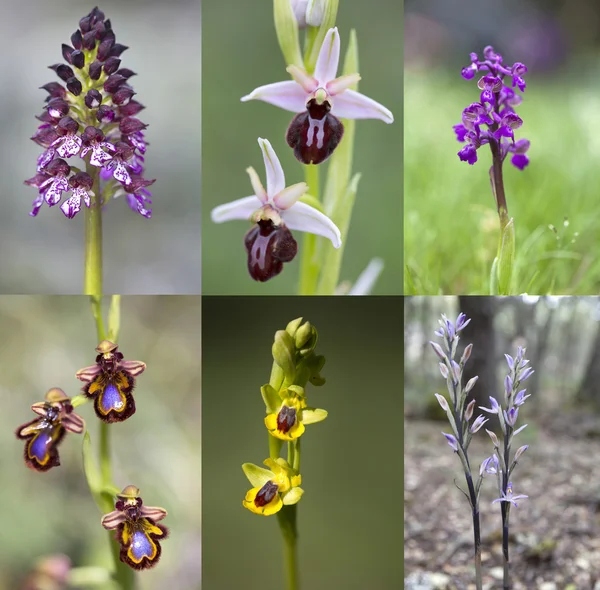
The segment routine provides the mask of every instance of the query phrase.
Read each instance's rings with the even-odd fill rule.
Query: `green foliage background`
[[[301,471],[305,493],[298,505],[300,587],[315,590],[331,588],[397,590],[402,580],[402,369],[402,304],[400,298],[203,298],[203,583],[205,588],[244,588],[248,590],[279,590],[283,587],[282,540],[276,518],[256,516],[241,506],[249,484],[240,466],[245,462],[262,463],[268,456],[268,436],[264,423],[265,409],[259,387],[268,382],[272,364],[271,348],[275,332],[300,315],[311,322],[320,333],[316,352],[327,357],[322,374],[327,380],[325,386],[307,388],[308,403],[325,409],[330,413],[324,422],[308,426],[302,438]]]
[[[246,168],[253,165],[265,183],[264,165],[256,138],[262,137],[270,140],[282,163],[288,185],[304,180],[302,168],[285,142],[285,132],[293,114],[259,101],[241,103],[240,98],[260,85],[289,79],[277,42],[273,21],[272,0],[247,2],[203,2],[203,159],[203,292],[207,294],[294,294],[297,290],[300,254],[280,275],[266,284],[255,284],[247,273],[243,236],[250,226],[244,220],[217,225],[210,222],[210,210],[219,204],[253,194]],[[350,29],[357,29],[361,80],[359,90],[386,106],[395,114],[395,124],[389,125],[377,120],[357,121],[354,171],[362,173],[349,236],[341,236],[347,242],[340,279],[354,281],[374,256],[384,258],[386,266],[374,292],[378,294],[398,294],[401,288],[402,243],[400,222],[402,209],[402,111],[403,3],[396,0],[380,0],[376,7],[360,0],[340,0],[337,25],[340,31],[342,58],[347,47]],[[302,248],[302,236],[297,231],[300,253]],[[321,168],[322,179],[327,166],[326,162]]]

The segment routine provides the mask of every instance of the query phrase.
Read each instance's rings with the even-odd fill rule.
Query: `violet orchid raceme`
[[[455,361],[461,331],[471,322],[462,312],[453,323],[444,314],[439,322],[440,327],[434,334],[442,339],[441,345],[436,342],[429,343],[440,361],[439,365],[440,373],[446,381],[449,397],[435,393],[436,398],[447,416],[452,432],[443,434],[449,447],[460,457],[468,490],[464,492],[471,505],[474,539],[474,557],[476,584],[477,590],[482,589],[480,518],[479,513],[479,497],[480,489],[487,466],[480,469],[479,478],[475,484],[468,452],[471,437],[486,423],[486,418],[480,415],[473,420],[475,400],[467,401],[467,397],[475,385],[478,378],[472,378],[463,386],[463,374],[464,368],[471,355],[472,345],[466,347],[459,361]]]
[[[111,23],[98,8],[94,8],[89,14],[80,20],[79,27],[71,37],[71,45],[62,44],[62,53],[65,63],[50,66],[62,82],[51,82],[42,87],[48,94],[43,112],[38,118],[41,123],[32,139],[44,149],[37,162],[37,174],[25,183],[39,190],[30,215],[36,216],[45,201],[50,207],[61,203],[60,208],[66,217],[73,218],[84,206],[90,208],[95,200],[99,208],[113,197],[125,194],[130,208],[147,218],[151,217],[150,194],[146,188],[155,181],[143,179],[143,163],[147,145],[144,135],[145,124],[136,117],[144,107],[134,98],[135,93],[129,81],[135,72],[121,66],[121,55],[128,47],[117,42]],[[82,170],[70,159],[78,155],[85,165]]]
[[[492,503],[500,503],[503,528],[504,590],[510,589],[509,554],[509,518],[511,505],[518,507],[517,500],[529,498],[525,494],[514,495],[513,491],[512,476],[520,458],[527,449],[528,445],[521,446],[513,454],[512,445],[514,437],[525,428],[527,424],[517,428],[519,410],[530,396],[521,385],[535,372],[524,357],[526,349],[519,346],[516,357],[505,354],[506,361],[509,369],[504,381],[504,398],[502,403],[490,396],[490,408],[479,408],[488,413],[497,415],[500,423],[501,434],[500,438],[493,432],[487,431],[494,447],[495,472],[499,497],[495,499]]]
[[[358,73],[344,75],[336,78],[340,54],[340,38],[337,28],[331,28],[326,35],[321,46],[314,73],[310,73],[295,64],[289,65],[287,70],[294,80],[274,83],[259,87],[241,99],[243,101],[257,99],[298,114],[292,119],[286,135],[287,141],[298,160],[305,164],[320,164],[330,156],[341,141],[344,130],[343,125],[339,118],[352,119],[380,119],[388,123],[393,123],[393,115],[387,108],[357,91],[350,89],[361,79]]]
[[[286,187],[284,173],[279,160],[269,141],[259,137],[258,142],[263,154],[266,171],[267,185],[266,190],[253,167],[247,169],[254,191],[253,195],[216,207],[211,213],[212,220],[217,223],[238,219],[250,220],[255,225],[247,232],[244,242],[248,257],[248,270],[253,279],[263,282],[277,275],[282,271],[284,263],[293,260],[297,252],[297,244],[290,230],[307,232],[325,237],[331,241],[334,248],[341,247],[341,238],[339,229],[328,217],[315,208],[299,200],[310,188],[303,182]]]
[[[514,221],[509,217],[503,179],[503,165],[507,156],[511,153],[511,163],[521,171],[530,163],[527,154],[530,144],[529,140],[523,138],[516,140],[514,132],[522,126],[523,120],[516,114],[515,109],[522,101],[522,96],[516,91],[524,92],[526,85],[523,77],[527,72],[527,66],[517,61],[511,66],[505,66],[501,55],[489,46],[484,49],[484,55],[481,61],[476,53],[471,53],[471,65],[462,69],[462,77],[467,80],[471,80],[481,73],[477,85],[481,91],[479,101],[471,104],[463,110],[461,123],[453,127],[459,142],[466,145],[457,153],[460,159],[472,165],[478,160],[477,152],[482,145],[489,145],[492,156],[492,166],[490,170],[490,179],[499,217],[501,233],[497,256],[492,267],[490,286],[491,294],[510,295],[515,252]]]

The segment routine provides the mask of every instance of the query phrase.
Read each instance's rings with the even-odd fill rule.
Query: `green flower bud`
[[[293,339],[298,329],[302,323],[303,318],[301,317],[300,317],[288,323],[285,330]]]
[[[295,346],[301,356],[305,356],[309,353],[313,351],[316,346],[318,338],[317,330],[307,321],[298,329],[295,335]]]
[[[274,342],[272,348],[272,353],[275,363],[281,367],[284,373],[285,379],[290,382],[293,382],[296,374],[295,357],[295,349],[292,337],[285,330],[280,330],[276,332]]]

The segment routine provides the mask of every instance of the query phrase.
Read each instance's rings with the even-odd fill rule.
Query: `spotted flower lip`
[[[295,113],[303,112],[306,108],[308,101],[314,98],[319,89],[324,89],[331,106],[331,114],[337,117],[349,119],[379,119],[391,124],[394,120],[392,113],[387,108],[370,98],[349,88],[361,79],[359,74],[346,75],[336,78],[340,54],[340,37],[337,28],[329,29],[324,39],[316,63],[314,75],[311,75],[297,66],[291,65],[287,69],[293,80],[260,86],[241,99],[243,102],[255,99],[266,102]]]
[[[255,194],[219,206],[212,210],[211,219],[217,223],[238,219],[249,220],[257,225],[247,233],[245,244],[248,254],[248,269],[254,280],[265,281],[280,273],[284,262],[288,262],[294,258],[297,247],[289,230],[304,231],[328,238],[336,249],[341,246],[341,233],[332,220],[315,208],[299,200],[310,188],[303,182],[286,187],[284,173],[278,157],[267,139],[257,138],[263,154],[266,171],[267,185],[266,190],[253,167],[247,169]]]
[[[57,447],[63,439],[67,431],[78,434],[82,433],[85,427],[85,422],[80,416],[74,413],[70,398],[60,388],[52,388],[45,394],[45,401],[32,404],[31,409],[40,417],[19,427],[16,432],[17,439],[25,440],[24,460],[27,466],[36,471],[43,472],[60,465],[59,455]]]
[[[97,355],[95,364],[79,370],[75,376],[86,384],[81,391],[85,396],[94,400],[94,407],[97,417],[106,423],[120,422],[126,420],[134,414],[136,409],[133,393],[135,385],[135,378],[145,370],[146,364],[140,361],[126,361],[123,354],[117,350],[119,346],[105,339],[96,348]]]
[[[135,72],[121,67],[121,55],[128,47],[117,42],[111,21],[96,7],[79,22],[79,27],[71,36],[71,45],[62,44],[62,54],[66,63],[49,66],[62,82],[51,82],[42,87],[48,94],[43,112],[37,117],[41,124],[31,139],[44,149],[37,162],[37,174],[24,183],[38,189],[38,196],[34,201],[30,216],[36,216],[45,201],[51,207],[59,203],[65,193],[72,193],[59,207],[67,218],[73,218],[81,209],[82,204],[89,208],[95,199],[101,199],[100,205],[105,205],[109,198],[126,192],[135,196],[126,200],[130,208],[147,218],[151,217],[149,193],[140,194],[139,190],[127,191],[133,181],[132,173],[139,178],[143,173],[143,156],[147,145],[142,132],[147,126],[135,116],[145,107],[133,98],[135,93],[129,82]],[[76,155],[85,162],[85,173],[70,161]],[[101,182],[95,183],[96,172],[93,168],[99,168]],[[91,190],[95,184],[97,191]],[[147,181],[147,186],[154,181]]]
[[[159,561],[161,554],[161,541],[167,538],[169,532],[166,526],[156,523],[167,516],[167,511],[163,508],[144,505],[138,488],[130,484],[118,495],[115,504],[115,510],[103,516],[101,522],[102,526],[108,530],[116,530],[115,537],[120,546],[120,560],[136,570],[142,570],[154,567]]]
[[[253,488],[247,492],[242,504],[246,508],[256,514],[267,516],[275,514],[285,505],[294,505],[301,499],[303,492],[301,486],[301,475],[296,471],[282,458],[275,459],[265,459],[264,464],[270,469],[265,469],[250,463],[243,464],[242,468]]]

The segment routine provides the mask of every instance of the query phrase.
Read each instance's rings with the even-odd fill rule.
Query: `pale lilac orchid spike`
[[[303,182],[286,187],[284,173],[279,160],[268,140],[259,138],[258,142],[262,151],[266,170],[267,188],[263,186],[256,171],[251,167],[247,169],[255,194],[219,206],[211,211],[211,221],[218,223],[237,219],[249,220],[256,224],[246,235],[245,246],[248,253],[248,266],[250,274],[255,280],[266,281],[281,272],[283,262],[289,262],[295,257],[297,246],[290,230],[296,230],[315,234],[329,239],[335,248],[339,248],[342,244],[340,231],[331,219],[316,209],[299,200],[310,188]]]
[[[240,99],[245,102],[254,99],[266,102],[295,113],[300,113],[306,110],[308,101],[316,97],[320,105],[325,100],[331,104],[331,114],[337,117],[349,119],[379,119],[391,124],[394,120],[392,112],[376,101],[349,88],[360,80],[359,73],[336,77],[340,54],[340,38],[337,28],[331,28],[326,34],[316,63],[314,77],[295,65],[290,65],[287,70],[294,80],[270,84],[259,87]]]

